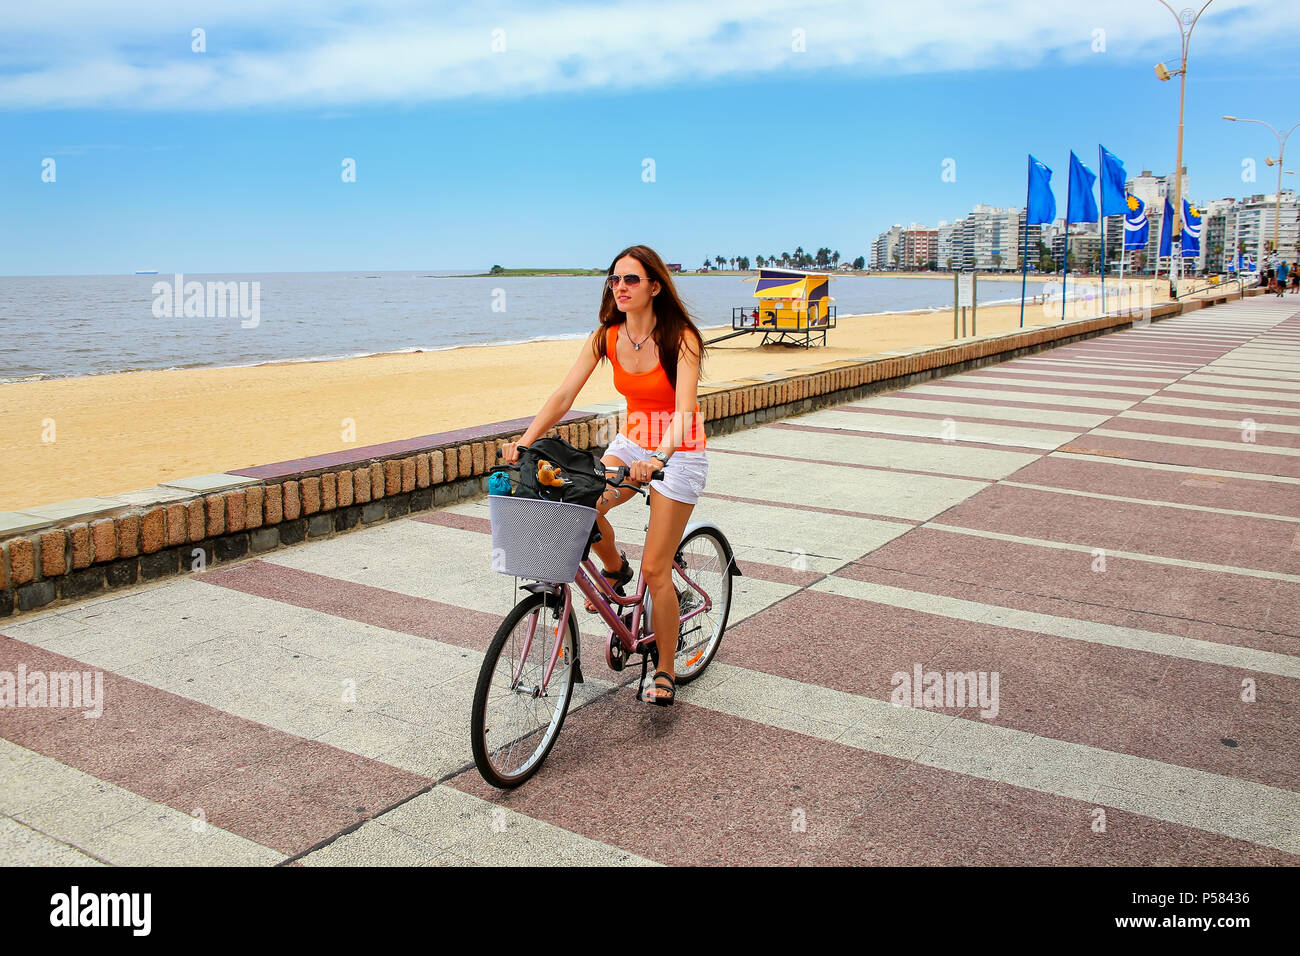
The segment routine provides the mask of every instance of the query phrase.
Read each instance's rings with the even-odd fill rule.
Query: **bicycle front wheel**
[[[714,657],[719,647],[728,621],[732,595],[732,573],[727,557],[728,547],[720,532],[710,528],[698,528],[682,539],[676,558],[689,578],[709,596],[712,607],[681,624],[674,665],[676,685],[689,683],[701,674]],[[683,616],[702,603],[702,599],[681,577],[682,571],[674,566],[673,584],[682,595],[681,607]]]
[[[537,771],[557,739],[571,699],[578,634],[573,613],[565,621],[560,653],[545,689],[541,686],[554,648],[564,598],[553,595],[533,594],[518,603],[502,622],[485,655],[475,691],[471,717],[472,748],[477,769],[487,782],[503,790],[519,786]],[[524,651],[531,630],[532,640],[525,657]]]

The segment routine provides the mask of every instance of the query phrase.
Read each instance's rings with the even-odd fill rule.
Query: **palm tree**
[[[837,250],[831,253],[831,258],[833,266],[837,268],[841,257],[840,253]]]
[[[765,266],[766,262],[765,258],[761,254],[757,255],[755,260],[757,267],[761,269]]]
[[[725,258],[720,255],[714,257],[714,260],[716,263],[719,270],[722,269],[726,262]]]

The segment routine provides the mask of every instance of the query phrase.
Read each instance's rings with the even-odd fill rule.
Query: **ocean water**
[[[186,316],[184,288],[178,300],[174,275],[0,277],[0,382],[93,375],[147,369],[238,366],[288,360],[315,361],[390,352],[410,352],[551,339],[581,339],[596,326],[602,279],[598,277],[469,278],[446,272],[285,273],[183,276],[183,283],[204,282],[203,314]],[[952,307],[952,277],[929,279],[850,276],[832,280],[832,292],[839,314],[884,313]],[[674,281],[700,327],[730,325],[732,306],[753,305],[753,283],[731,276],[681,276]],[[980,280],[979,300],[982,305],[1020,299],[1020,280]],[[244,300],[216,295],[230,310],[208,308],[207,283],[243,283]],[[1029,284],[1028,295],[1041,290],[1041,280]]]

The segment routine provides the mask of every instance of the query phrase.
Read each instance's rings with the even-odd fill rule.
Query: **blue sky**
[[[827,245],[852,260],[889,224],[957,219],[975,203],[1023,205],[1026,151],[1054,169],[1059,210],[1071,147],[1095,170],[1099,140],[1135,172],[1173,168],[1179,84],[1157,82],[1151,66],[1161,59],[1176,68],[1180,41],[1174,18],[1155,0],[1092,3],[1085,10],[1052,3],[916,0],[905,3],[600,3],[438,5],[397,0],[370,5],[300,0],[102,4],[73,0],[16,8],[0,49],[0,274],[382,270],[507,266],[603,266],[621,246],[644,241],[689,267],[712,255],[766,254]],[[1272,191],[1276,175],[1263,164],[1277,146],[1268,130],[1220,120],[1226,112],[1286,126],[1299,121],[1296,18],[1289,2],[1214,0],[1193,33],[1184,149],[1194,201]],[[356,183],[340,179],[343,159],[356,161]],[[1258,164],[1258,182],[1241,181],[1246,158]],[[195,27],[205,30],[205,53],[191,50]],[[55,182],[40,180],[45,158],[55,160]],[[955,160],[955,182],[942,180],[945,159]],[[655,160],[654,182],[641,178],[645,158]]]

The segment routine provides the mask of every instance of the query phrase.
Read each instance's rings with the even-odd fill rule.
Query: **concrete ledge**
[[[162,488],[204,493],[240,487],[253,483],[254,479],[226,473],[214,473],[160,483],[158,487]]]

